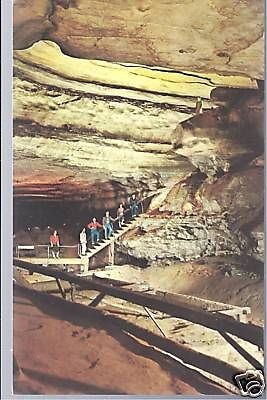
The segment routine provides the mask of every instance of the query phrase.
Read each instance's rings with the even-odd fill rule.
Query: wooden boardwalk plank
[[[83,265],[87,262],[87,258],[83,259],[84,258],[49,258],[27,257],[21,257],[20,260],[34,264],[41,265]]]

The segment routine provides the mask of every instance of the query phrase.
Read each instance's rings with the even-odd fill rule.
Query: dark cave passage
[[[101,211],[98,209],[88,207],[88,202],[82,201],[76,202],[78,201],[36,201],[32,200],[23,201],[15,199],[14,202],[14,235],[21,231],[28,232],[46,231],[47,235],[55,229],[59,232],[61,239],[65,244],[77,243],[79,234],[82,228],[86,226],[91,221],[93,217],[96,217],[99,222],[102,223],[102,218],[106,210]],[[110,212],[113,218],[115,218],[117,209],[109,209]]]

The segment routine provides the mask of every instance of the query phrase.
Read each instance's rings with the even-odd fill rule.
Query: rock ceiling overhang
[[[123,0],[113,1],[107,0],[15,0],[14,5],[14,49],[24,49],[41,39],[50,40],[58,44],[64,53],[78,58],[103,60],[115,62],[134,63],[171,68],[177,70],[186,70],[204,72],[214,72],[227,75],[243,75],[262,80],[264,76],[264,0],[200,0],[161,1],[143,0],[127,1]]]
[[[123,89],[132,89],[151,94],[177,96],[199,96],[209,99],[211,91],[217,87],[229,87],[257,89],[257,84],[256,80],[243,76],[225,76],[212,73],[199,73],[187,71],[176,71],[158,67],[150,67],[109,62],[74,58],[63,54],[58,45],[50,41],[39,41],[29,48],[24,50],[16,50],[14,53],[14,61],[15,73],[21,73],[25,76],[30,76],[30,79],[40,83],[44,83],[44,76],[50,74],[50,84],[54,82],[55,86],[60,86],[60,79],[64,88],[72,88],[71,82],[75,82],[76,90],[78,84],[80,91],[85,92],[92,91],[91,83],[102,86],[102,92],[107,88],[111,91],[113,87],[119,89],[123,94]],[[104,94],[100,92],[97,94]]]
[[[177,35],[173,27],[171,36],[164,31],[174,25],[174,19],[170,18],[170,25],[160,24],[156,11],[163,13],[163,6],[168,15],[173,7],[173,14],[178,26],[181,17],[177,10],[186,18],[189,11],[194,15],[192,7],[198,8],[196,1],[172,2],[150,2],[150,8],[145,10],[144,35],[134,31],[136,20],[136,2],[108,2],[92,1],[60,2],[17,0],[15,4],[14,27],[15,58],[14,99],[14,175],[15,197],[26,199],[72,199],[84,200],[95,189],[98,200],[101,187],[103,200],[98,207],[113,207],[122,187],[126,190],[140,189],[149,192],[154,191],[163,185],[171,185],[181,171],[181,178],[189,174],[200,162],[212,170],[236,159],[253,158],[255,152],[243,145],[236,148],[231,140],[224,144],[200,137],[200,142],[206,141],[213,148],[205,146],[206,153],[196,159],[192,153],[187,159],[174,151],[177,133],[176,128],[180,123],[194,114],[196,96],[204,97],[203,108],[205,112],[212,108],[217,97],[232,88],[248,88],[248,96],[257,96],[257,81],[259,69],[263,65],[260,52],[250,60],[254,66],[246,62],[247,69],[235,69],[231,63],[217,63],[224,57],[208,58],[220,50],[223,55],[223,45],[217,46],[218,35],[223,31],[210,16],[212,7],[218,11],[220,1],[203,1],[198,7],[199,14],[204,14],[203,6],[207,7],[208,21],[213,21],[215,36],[210,35],[210,52],[206,51],[205,63],[199,62],[201,46],[187,59],[188,54],[174,52],[172,48],[174,37],[179,48],[184,25],[180,23],[181,35]],[[230,1],[237,8],[230,14],[230,2],[225,1],[219,10],[226,24],[224,28],[227,36],[234,17],[243,21],[245,29],[233,25],[235,39],[240,44],[240,37],[245,34],[251,39],[252,24],[261,34],[261,2]],[[164,48],[161,59],[148,49],[146,40],[148,33],[152,35],[159,52]],[[92,29],[100,37],[99,44],[91,48]],[[194,24],[186,41],[191,45],[196,39]],[[101,52],[102,41],[111,41],[105,52]],[[259,108],[258,102],[254,108],[244,112],[248,117]],[[129,46],[124,40],[135,35],[136,40]],[[222,118],[215,109],[206,116]],[[114,30],[112,17],[119,28],[114,42]],[[76,29],[76,36],[70,32],[62,33],[62,29]],[[205,23],[199,33],[199,39],[206,31]],[[226,157],[222,157],[221,149],[226,149]],[[106,17],[111,20],[108,31]],[[124,18],[124,29],[119,22]],[[244,118],[243,125],[250,126]],[[231,42],[222,37],[227,45]],[[126,38],[126,29],[131,29]],[[103,17],[103,3],[106,7]],[[114,6],[112,15],[110,4]],[[249,20],[249,12],[254,17]],[[193,134],[192,142],[196,141]]]

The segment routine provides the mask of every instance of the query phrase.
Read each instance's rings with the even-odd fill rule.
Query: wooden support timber
[[[243,348],[231,337],[226,333],[224,332],[220,332],[220,333],[225,340],[244,358],[252,365],[255,369],[262,370],[264,369],[263,365],[262,365],[250,354]]]
[[[102,300],[105,296],[105,294],[101,293],[99,293],[91,302],[89,305],[92,307],[96,307]]]
[[[80,277],[49,267],[44,267],[31,264],[15,258],[13,264],[18,267],[27,269],[27,270],[40,273],[62,279],[76,284],[83,289],[89,289],[96,290],[105,294],[120,298],[136,304],[160,311],[169,315],[195,323],[217,331],[222,331],[230,333],[251,343],[263,348],[263,328],[252,324],[247,324],[236,321],[232,318],[219,314],[212,314],[197,307],[180,302],[172,302],[159,295],[135,292],[128,289],[102,283],[93,280]]]
[[[56,282],[58,287],[61,294],[64,299],[66,298],[66,293],[63,287],[62,287],[60,279],[56,278]]]
[[[70,302],[58,297],[44,293],[15,284],[14,287],[14,293],[22,294],[29,298],[34,302],[37,301],[37,306],[41,306],[39,300],[43,300],[43,303],[51,306],[51,311],[56,317],[60,317],[64,311],[65,318],[67,318],[72,322],[77,320],[77,324],[80,324],[82,317],[84,326],[92,326],[92,321],[105,323],[107,328],[112,330],[114,325],[137,338],[177,358],[186,364],[195,367],[199,370],[205,371],[233,385],[233,376],[240,372],[238,369],[225,362],[193,350],[188,347],[156,334],[148,330],[116,316],[106,314],[103,312],[92,307]]]
[[[148,308],[144,306],[145,307],[143,307],[147,314],[157,327],[164,337],[166,337],[165,333],[164,332],[160,326],[157,322],[155,318],[153,316],[151,312]]]
[[[115,245],[114,241],[111,241],[109,248],[109,263],[110,265],[114,265],[114,259],[115,249]]]
[[[165,291],[158,291],[158,290],[154,293],[162,295],[166,299],[171,300],[171,302],[176,303],[181,301],[190,305],[196,305],[202,309],[211,312],[217,313],[221,313],[232,317],[241,322],[247,323],[247,316],[251,314],[251,310],[250,307],[243,307],[210,300],[200,298],[190,295],[169,293]]]

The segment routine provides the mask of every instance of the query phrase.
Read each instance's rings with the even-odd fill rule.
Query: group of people
[[[125,221],[125,208],[123,204],[120,204],[117,210],[117,218],[115,219],[111,216],[109,211],[106,211],[104,216],[102,219],[102,225],[97,220],[95,216],[90,223],[88,223],[87,227],[88,228],[84,227],[80,233],[79,238],[80,243],[81,247],[81,256],[86,254],[88,240],[87,235],[87,229],[91,232],[90,233],[91,239],[91,244],[94,245],[100,240],[100,233],[99,229],[103,228],[104,232],[104,237],[106,241],[112,236],[113,232],[113,225],[115,221],[118,221],[119,228],[121,228]],[[131,217],[137,216],[139,208],[138,201],[135,194],[130,197],[129,206]]]
[[[115,221],[119,222],[118,223],[118,227],[121,228],[125,221],[125,208],[123,204],[120,204],[117,210],[116,220],[111,216],[109,211],[106,211],[101,224],[97,221],[96,217],[92,218],[92,221],[88,223],[87,227],[83,228],[79,235],[79,240],[81,248],[81,255],[85,255],[87,250],[88,237],[87,236],[87,230],[91,231],[90,232],[91,244],[94,245],[100,240],[100,233],[99,229],[103,229],[104,233],[104,237],[106,240],[110,238],[113,233],[113,226]],[[59,258],[60,240],[58,232],[55,229],[49,238],[49,242],[52,255],[55,258]],[[137,199],[135,194],[132,194],[129,201],[129,208],[131,217],[135,217],[138,213],[139,209],[139,202]]]

